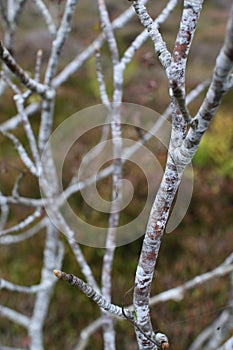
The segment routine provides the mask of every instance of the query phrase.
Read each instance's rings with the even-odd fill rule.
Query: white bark
[[[57,29],[53,16],[43,0],[33,0],[34,5],[40,12],[49,32],[53,39],[50,56],[45,67],[42,58],[42,50],[38,51],[33,74],[26,72],[18,63],[12,52],[19,17],[26,1],[0,1],[0,8],[4,30],[4,44],[0,43],[0,56],[3,72],[0,84],[0,95],[4,93],[9,86],[12,90],[18,114],[0,125],[1,132],[11,140],[23,165],[37,179],[42,175],[42,191],[47,194],[45,199],[37,198],[33,194],[29,197],[23,197],[20,192],[23,173],[13,181],[11,196],[0,192],[0,244],[14,244],[28,239],[46,228],[46,234],[40,283],[29,286],[15,284],[5,279],[0,279],[0,288],[18,293],[35,293],[35,301],[31,318],[5,306],[0,305],[0,314],[27,329],[30,340],[30,350],[43,350],[43,329],[56,280],[52,275],[52,270],[56,268],[55,275],[77,286],[100,307],[103,316],[82,331],[75,350],[84,349],[91,334],[101,327],[103,328],[104,346],[106,350],[115,350],[115,334],[113,317],[120,317],[134,324],[139,349],[167,349],[168,341],[166,335],[154,332],[150,316],[150,305],[169,300],[182,300],[186,291],[215,277],[229,274],[233,269],[231,257],[216,269],[198,276],[182,285],[151,297],[150,290],[164,229],[167,223],[170,210],[186,166],[191,160],[197,149],[201,139],[216,111],[224,94],[233,86],[232,72],[233,64],[233,7],[231,11],[224,44],[218,56],[211,82],[204,100],[194,118],[190,114],[187,106],[209,83],[203,82],[186,97],[185,73],[187,60],[202,6],[203,0],[184,0],[182,16],[173,51],[170,52],[159,28],[166,20],[177,4],[178,0],[170,0],[155,20],[150,17],[145,6],[147,0],[132,1],[133,6],[144,28],[120,55],[115,31],[123,27],[130,21],[134,14],[132,6],[111,22],[107,7],[104,0],[97,0],[102,30],[95,40],[91,43],[57,74],[58,66],[62,49],[71,29],[72,22],[78,0],[67,0],[64,5],[64,11]],[[53,129],[56,90],[94,54],[96,54],[96,68],[101,100],[109,110],[113,150],[113,164],[98,174],[98,181],[112,174],[113,190],[105,252],[103,262],[100,288],[86,260],[73,232],[59,211],[60,206],[72,195],[97,180],[94,176],[80,183],[74,176],[63,194],[57,193],[58,181],[52,151],[48,156],[48,162],[42,170],[40,157]],[[172,131],[166,166],[162,181],[151,210],[135,278],[134,306],[123,308],[111,302],[112,286],[112,270],[120,212],[122,167],[125,161],[161,127],[163,121],[158,121],[152,128],[135,146],[123,149],[122,144],[120,106],[123,100],[124,75],[127,67],[134,57],[136,52],[150,36],[153,42],[155,51],[167,76],[171,103],[164,113],[165,118],[172,114]],[[63,245],[59,239],[57,230],[42,211],[44,204],[54,206],[55,218],[66,235],[67,240],[88,284],[73,275],[60,271],[64,253]],[[229,337],[231,326],[227,328],[228,333],[213,334],[214,323],[202,332],[189,349],[193,350],[205,344],[207,350],[214,349],[215,344],[220,349],[232,349],[232,338],[223,343],[224,337]],[[109,95],[102,63],[101,49],[105,41],[109,47],[113,73],[113,94]],[[31,214],[13,226],[8,225],[10,207],[15,204],[32,208]],[[41,110],[38,136],[31,126],[31,117]],[[29,146],[24,146],[15,132],[21,123]],[[233,318],[231,312],[224,311],[215,322],[225,324]],[[37,103],[30,103],[29,98],[33,93],[41,100]],[[103,130],[101,141],[108,138],[109,127]],[[96,156],[92,154],[86,161],[93,161]],[[41,82],[43,69],[45,72],[45,79]]]

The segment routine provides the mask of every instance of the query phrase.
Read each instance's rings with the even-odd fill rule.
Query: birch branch
[[[95,53],[96,59],[96,65],[97,79],[99,86],[100,96],[103,104],[110,110],[110,103],[106,88],[106,87],[104,79],[104,75],[102,69],[101,61],[101,57],[99,49],[96,49],[96,55]]]
[[[40,125],[38,141],[39,147],[40,152],[42,153],[47,142],[51,134],[53,122],[54,113],[55,95],[55,89],[51,87],[52,84],[52,80],[55,76],[61,51],[70,31],[71,26],[71,22],[75,11],[78,0],[67,0],[64,13],[58,30],[57,31],[55,39],[53,40],[51,53],[45,74],[45,78],[44,81],[45,85],[50,86],[51,88],[51,94],[42,100],[42,106],[41,123]],[[51,170],[55,167],[51,167]]]
[[[181,95],[180,99],[180,103],[175,99],[173,89],[170,94],[171,99],[172,121],[172,131],[166,167],[163,178],[152,207],[149,219],[138,265],[135,279],[134,302],[135,310],[140,324],[145,333],[150,334],[152,328],[149,310],[149,304],[150,288],[163,234],[171,206],[175,197],[176,192],[181,180],[181,176],[184,170],[184,163],[176,156],[174,157],[173,150],[181,146],[186,134],[186,123],[184,119],[190,120],[182,101],[185,95]],[[182,90],[184,83],[184,79],[185,65],[191,42],[196,26],[197,21],[201,10],[202,0],[190,4],[190,1],[185,1],[183,14],[179,32],[172,58],[166,47],[161,35],[158,30],[153,24],[153,22],[146,9],[140,1],[133,1],[133,5],[138,16],[141,22],[148,31],[154,44],[156,53],[162,64],[167,74],[168,79],[170,86],[173,79],[180,83]],[[136,330],[139,347],[141,349],[149,349],[153,346],[147,339],[140,336]],[[181,110],[175,107],[181,105]],[[185,112],[185,118],[182,114],[181,111]]]
[[[24,102],[29,96],[31,92],[27,91],[26,93],[22,94],[16,86],[6,77],[5,78],[8,83],[16,94],[14,97],[21,121],[24,127],[27,137],[29,141],[30,149],[35,162],[35,165],[28,156],[26,151],[17,138],[13,135],[5,133],[13,142],[15,146],[18,151],[20,157],[24,163],[34,176],[39,176],[41,169],[40,162],[40,158],[35,137],[24,108]],[[38,80],[39,68],[41,61],[41,57],[40,51],[37,56],[36,69],[36,80]]]
[[[28,328],[28,334],[30,338],[30,349],[43,350],[43,329],[46,316],[47,318],[48,309],[56,279],[51,278],[52,271],[56,264],[61,266],[64,255],[64,248],[63,243],[59,241],[58,237],[58,233],[55,227],[48,221],[47,224],[47,233],[45,243],[43,261],[43,266],[41,272],[41,285],[48,285],[47,289],[43,290],[39,290],[36,295],[33,312],[30,321]]]
[[[57,87],[61,85],[63,83],[82,66],[85,61],[94,54],[96,47],[101,48],[105,40],[105,37],[103,33],[101,33],[84,51],[76,56],[73,61],[66,65],[66,66],[53,80],[53,87]],[[112,22],[112,28],[115,29],[119,29],[123,27],[134,15],[134,11],[130,8],[125,11],[118,17]],[[150,0],[144,0],[143,2],[144,4],[148,2]]]
[[[4,244],[6,245],[11,244],[15,244],[23,241],[34,236],[35,234],[39,233],[39,231],[45,227],[47,222],[47,218],[45,217],[37,224],[28,230],[20,234],[14,235],[7,235],[0,237],[0,244]]]
[[[3,230],[6,225],[9,213],[9,207],[7,203],[3,200],[0,200],[1,213],[0,222],[0,231]],[[0,193],[0,197],[3,196],[1,192]]]
[[[194,341],[188,349],[189,350],[198,350],[204,347],[206,350],[210,350],[208,346],[207,345],[203,346],[205,345],[209,338],[210,340],[213,335],[213,332],[218,328],[222,328],[225,324],[229,322],[230,315],[228,311],[226,310],[224,310],[220,315],[220,316],[216,318],[212,324],[203,330]],[[219,344],[215,343],[215,347],[211,349],[214,350],[218,345],[218,350],[219,348]]]
[[[52,37],[54,37],[56,34],[56,26],[50,13],[44,2],[41,0],[33,0],[35,4],[40,11],[48,27],[48,29]]]
[[[119,104],[117,106],[113,105],[110,112],[111,120],[111,128],[113,152],[113,164],[112,187],[112,200],[109,218],[106,243],[106,249],[103,259],[102,274],[101,278],[102,286],[102,295],[106,300],[111,301],[112,280],[111,277],[113,261],[114,257],[117,231],[120,215],[120,206],[122,195],[122,191],[120,183],[122,176],[122,166],[121,155],[122,149],[120,108]],[[119,53],[116,39],[109,17],[106,7],[105,0],[98,0],[98,5],[102,28],[107,40],[112,59],[113,73],[113,83],[114,87],[113,98],[113,102],[121,103],[122,99],[123,83],[123,71],[119,59]],[[104,336],[104,346],[106,349],[113,350],[115,349],[115,333],[112,319],[107,312],[103,312],[103,316],[106,322],[103,324]]]
[[[135,11],[139,18],[142,24],[147,30],[150,37],[154,45],[155,51],[156,52],[162,66],[164,67],[165,71],[167,71],[167,69],[170,65],[172,59],[171,54],[167,48],[166,44],[163,40],[162,36],[158,29],[157,24],[152,19],[148,13],[146,8],[141,0],[137,0],[132,2],[132,6],[134,7]]]
[[[2,132],[7,131],[14,130],[18,127],[21,122],[21,117],[18,113],[17,115],[6,121],[0,124],[0,131]],[[30,115],[31,116],[36,113],[40,109],[41,105],[41,103],[31,103],[30,105],[25,108],[25,112],[29,118]]]
[[[85,350],[88,343],[88,341],[91,335],[97,331],[97,330],[103,326],[104,320],[103,318],[99,318],[81,331],[79,340],[75,347],[74,346],[74,350]]]
[[[28,74],[18,65],[13,57],[6,48],[3,47],[1,40],[0,42],[0,58],[6,65],[14,75],[18,78],[20,82],[30,90],[37,93],[42,96],[51,94],[49,93],[48,87],[35,81],[34,79],[30,78]]]
[[[96,47],[100,48],[105,40],[104,35],[100,34],[81,54],[77,55],[75,59],[64,68],[53,80],[53,87],[55,88],[59,86],[67,80],[71,75],[77,71],[90,56],[94,54]],[[133,17],[134,13],[133,9],[129,8],[112,22],[112,29],[120,29]],[[170,13],[174,8],[176,6],[177,0],[171,0],[166,7],[161,13],[158,17],[157,21],[159,25],[165,21]],[[127,58],[127,64],[130,62],[135,52],[137,51],[148,37],[146,29],[144,32],[138,35],[138,43],[133,44],[133,51],[130,55],[130,60]],[[4,123],[0,126],[0,129],[4,131],[14,129],[16,128],[20,121],[20,117],[19,119],[17,116],[8,121]],[[26,112],[28,116],[38,111],[40,107],[40,103],[34,103],[27,107]],[[144,4],[148,2],[148,0],[144,0],[142,3]],[[128,55],[128,52],[124,60],[122,58],[122,64],[124,61]]]
[[[226,34],[224,43],[217,58],[215,67],[211,83],[204,100],[199,110],[193,120],[193,127],[189,129],[188,133],[180,147],[175,150],[174,155],[175,159],[184,166],[190,162],[196,152],[202,137],[204,133],[207,129],[219,106],[224,95],[229,87],[227,83],[233,67],[233,5],[232,7],[227,26]]]
[[[1,315],[14,322],[26,328],[28,328],[30,321],[30,319],[26,316],[20,313],[5,306],[1,305],[0,306],[0,315]]]
[[[172,300],[178,302],[182,300],[185,296],[185,292],[211,280],[217,278],[225,276],[233,271],[233,252],[225,259],[223,263],[216,268],[208,272],[195,277],[189,281],[183,284],[176,287],[160,293],[156,295],[151,297],[149,302],[150,306],[154,306],[154,305]],[[214,321],[214,323],[201,333],[195,341],[188,350],[199,350],[202,345],[209,337],[213,330],[222,325],[229,319],[229,312],[225,309],[222,314]],[[104,321],[101,317],[94,322],[92,328],[92,324],[83,330],[85,335],[85,340],[82,341],[81,336],[78,345],[83,346],[79,348],[77,347],[73,350],[84,350],[86,347],[88,339],[102,324]],[[130,305],[125,308],[133,313],[134,310],[134,305]],[[95,329],[95,325],[97,326]]]
[[[109,312],[114,315],[124,319],[130,319],[130,320],[134,321],[134,316],[132,312],[127,309],[124,309],[124,313],[128,316],[126,318],[122,311],[122,308],[109,302],[109,301],[103,298],[103,296],[98,293],[89,285],[80,279],[76,276],[72,274],[68,274],[62,271],[58,270],[54,270],[54,275],[59,279],[61,279],[76,287],[81,290],[84,294],[96,303],[99,307],[108,312]]]
[[[108,176],[112,173],[113,169],[112,165],[111,165],[98,173],[97,177],[88,178],[85,182],[75,182],[76,177],[72,179],[69,186],[65,189],[60,198],[55,198],[57,204],[61,205],[72,195],[77,192],[94,183],[103,179]],[[122,160],[123,164],[128,159],[137,151],[139,147],[149,141],[154,134],[161,128],[163,124],[163,120],[168,118],[171,114],[171,110],[170,105],[162,115],[164,117],[157,121],[148,133],[144,136],[143,140],[139,140],[139,142],[133,146],[123,149],[122,154]],[[3,201],[7,204],[14,204],[18,203],[26,206],[30,206],[35,207],[52,204],[54,200],[48,199],[36,199],[24,197],[20,196],[17,200],[13,197],[9,196],[2,196],[0,193],[0,201]],[[198,97],[203,90],[209,85],[209,79],[197,85],[187,96],[186,101],[187,104],[191,103],[194,99]]]
[[[97,0],[98,2],[98,8],[99,10],[101,23],[102,29],[108,43],[109,48],[111,53],[113,68],[119,61],[119,54],[117,44],[113,30],[109,17],[106,7],[105,0]]]
[[[188,0],[184,0],[183,11],[177,36],[172,54],[172,61],[168,76],[170,84],[172,91],[172,97],[174,96],[178,105],[183,118],[186,124],[191,124],[191,117],[188,110],[186,105],[185,86],[185,75],[187,59],[195,32],[200,14],[201,13],[203,0],[200,0],[195,3],[195,2]],[[182,124],[180,120],[177,124],[180,124],[180,129]],[[178,128],[174,124],[174,129]],[[176,120],[178,117],[176,115]],[[177,132],[176,135],[177,138]]]
[[[33,294],[46,289],[51,286],[47,283],[42,284],[29,286],[29,287],[17,285],[2,278],[0,278],[0,291],[1,289],[5,290],[4,289],[14,292],[29,294]]]
[[[0,234],[0,236],[6,235],[7,234],[16,232],[24,229],[32,223],[38,218],[41,216],[41,207],[34,212],[34,213],[30,215],[25,219],[21,221],[17,224],[12,227],[6,229],[1,231]]]
[[[29,120],[24,108],[24,100],[23,95],[19,94],[15,96],[14,95],[14,100],[15,100],[18,112],[22,119],[22,123],[27,136],[32,154],[36,167],[36,172],[39,177],[41,169],[40,161],[40,157],[34,133],[31,126],[29,122]]]
[[[105,40],[103,33],[102,33],[80,54],[76,56],[76,58],[64,68],[64,70],[59,73],[53,80],[52,86],[55,88],[58,87],[68,79],[71,75],[77,71],[90,56],[94,54],[96,47],[100,48],[103,44]],[[134,12],[132,8],[129,8],[122,14],[113,21],[112,24],[113,29],[120,29],[134,16]],[[18,116],[14,116],[11,120],[7,121],[0,126],[0,129],[4,131],[9,130],[15,129],[19,124],[21,120]],[[40,103],[33,103],[26,108],[27,115],[35,114],[39,109],[41,105]],[[143,1],[144,4],[148,2],[148,0]]]
[[[200,275],[195,277],[191,280],[187,282],[182,285],[161,293],[151,298],[150,299],[150,305],[153,305],[158,303],[159,302],[165,302],[169,300],[173,300],[178,301],[182,300],[184,297],[185,292],[198,286],[201,285],[214,278],[221,277],[232,272],[233,270],[233,264],[227,265],[223,264],[211,271]]]
[[[134,56],[136,52],[148,38],[149,35],[147,29],[145,29],[135,38],[131,44],[126,50],[123,55],[121,59],[121,64],[125,66],[129,64]],[[166,6],[162,11],[159,16],[155,19],[153,25],[158,28],[159,28],[160,25],[166,21],[168,17],[174,9],[176,7],[178,0],[170,0]]]
[[[35,71],[34,77],[35,81],[40,82],[41,73],[42,67],[42,60],[43,52],[40,48],[37,52],[36,58]]]
[[[62,230],[63,231],[72,250],[79,265],[84,276],[90,285],[99,293],[99,289],[98,285],[86,260],[78,243],[76,242],[74,233],[66,222],[62,215],[60,213],[58,209],[59,208],[54,208],[53,218],[55,219],[58,225]]]
[[[54,270],[54,273],[57,278],[62,279],[70,284],[75,286],[80,289],[83,293],[96,303],[99,307],[115,316],[128,320],[137,327],[139,331],[141,331],[139,327],[136,323],[134,317],[133,313],[127,309],[124,308],[124,311],[118,306],[111,303],[107,300],[101,295],[96,292],[93,288],[83,281],[76,276],[64,272],[59,270]],[[150,340],[155,346],[155,350],[166,349],[168,348],[168,339],[164,334],[160,333],[152,333],[153,339]]]
[[[78,0],[67,0],[65,7],[65,10],[58,30],[57,31],[56,36],[53,42],[52,47],[52,51],[49,60],[45,75],[45,84],[50,86],[53,78],[56,72],[57,67],[58,63],[58,59],[60,56],[61,51],[66,39],[67,38],[70,31],[71,26],[71,22],[75,11]]]
[[[218,350],[232,350],[233,346],[233,335],[231,338],[226,341],[223,345],[218,348]]]

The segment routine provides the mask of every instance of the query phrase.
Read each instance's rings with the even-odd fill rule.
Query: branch
[[[231,338],[226,341],[222,346],[217,349],[219,350],[231,350],[233,347],[233,336],[231,336]]]
[[[172,63],[170,68],[168,77],[173,94],[176,99],[181,113],[186,123],[190,125],[191,118],[185,102],[185,77],[186,65],[188,56],[197,25],[198,20],[202,9],[203,0],[195,2],[188,0],[184,1],[182,17],[175,44],[172,55]]]
[[[104,320],[103,318],[100,318],[93,322],[81,331],[79,340],[75,347],[74,346],[74,350],[84,350],[86,347],[88,343],[88,341],[91,335],[97,331],[97,330],[103,326]]]
[[[70,31],[71,26],[71,22],[75,11],[78,0],[67,0],[65,5],[65,9],[60,25],[52,44],[52,49],[45,74],[44,84],[51,87],[51,91],[50,95],[43,99],[42,106],[41,122],[39,131],[39,135],[38,139],[39,149],[42,154],[45,144],[47,143],[49,138],[51,134],[53,123],[54,114],[55,96],[55,90],[51,86],[52,84],[52,80],[55,76],[61,51]],[[53,167],[51,167],[51,171],[53,171]],[[54,178],[57,175],[53,174]]]
[[[184,91],[184,88],[181,88],[178,84],[176,80],[172,80],[171,85],[171,86],[173,93],[174,96],[177,101],[180,111],[183,117],[185,122],[189,125],[191,124],[192,120],[192,119],[186,104],[186,99]]]
[[[143,332],[142,331],[135,321],[133,313],[127,309],[124,308],[124,310],[118,306],[113,304],[106,300],[103,296],[99,294],[91,287],[86,283],[74,275],[65,273],[65,272],[58,270],[54,270],[54,274],[56,277],[65,281],[72,285],[76,286],[79,289],[87,296],[92,300],[101,308],[105,311],[115,316],[128,320],[138,328],[139,332]],[[168,339],[164,334],[160,333],[153,333],[152,336],[153,338],[149,340],[156,346],[155,350],[166,349],[168,348]]]
[[[18,113],[17,115],[0,124],[0,131],[2,132],[12,130],[14,130],[20,125],[21,121],[21,117]],[[28,117],[31,116],[36,113],[40,109],[41,105],[41,103],[38,103],[34,102],[36,103],[32,103],[24,109]]]
[[[30,78],[28,74],[18,65],[13,57],[5,47],[3,46],[1,40],[0,42],[0,58],[6,65],[14,75],[18,78],[20,82],[30,90],[37,93],[42,96],[47,95],[49,95],[49,91],[48,87],[35,81],[34,79]]]
[[[35,71],[34,77],[35,81],[39,82],[40,80],[41,73],[42,67],[42,60],[43,52],[40,48],[37,52],[36,58]]]
[[[113,30],[112,25],[109,18],[108,12],[106,8],[105,0],[97,0],[98,2],[98,7],[100,15],[102,29],[108,43],[108,44],[112,58],[112,60],[113,68],[119,61],[119,54],[116,39]]]
[[[76,56],[73,61],[68,64],[53,80],[53,84],[51,84],[55,87],[59,86],[64,82],[82,66],[85,61],[94,54],[96,47],[100,48],[103,44],[106,38],[105,37],[103,33],[101,33],[84,51]],[[112,22],[112,28],[115,29],[119,29],[123,27],[134,15],[134,11],[130,8],[129,8],[118,17]],[[146,3],[150,0],[144,0],[143,3]]]
[[[32,162],[25,149],[17,137],[12,134],[7,132],[1,131],[3,135],[7,137],[13,142],[14,146],[18,153],[22,161],[27,168],[34,176],[38,176],[38,173],[36,168],[33,162]]]
[[[58,58],[60,57],[61,51],[66,39],[67,38],[70,31],[71,26],[71,22],[75,11],[78,0],[67,0],[65,7],[65,10],[58,30],[57,31],[56,36],[53,42],[52,47],[52,51],[49,60],[47,68],[45,74],[45,84],[50,86],[51,82],[55,75],[58,63]]]
[[[173,300],[177,302],[183,300],[186,291],[194,288],[197,286],[209,281],[214,278],[218,277],[222,277],[227,274],[231,273],[233,270],[233,253],[227,257],[221,265],[211,271],[195,277],[189,281],[183,284],[176,287],[163,292],[150,298],[149,304],[152,306],[162,302],[166,302],[170,300]],[[221,326],[228,318],[229,312],[225,310],[220,316],[214,323],[216,327],[211,326],[206,329],[201,336],[201,339],[198,337],[189,350],[199,350],[204,341],[209,337],[210,333],[220,325]],[[83,344],[81,348],[76,348],[73,350],[84,350],[86,346],[89,337],[101,326],[104,321],[101,317],[93,323],[93,329],[92,324],[83,330],[84,334],[85,341],[81,339],[78,344]],[[134,308],[133,304],[125,307],[133,313]],[[85,331],[87,328],[87,334]]]
[[[44,323],[47,316],[49,306],[56,279],[51,277],[52,271],[56,264],[61,267],[64,255],[64,247],[63,242],[59,241],[57,229],[53,226],[49,220],[47,220],[47,231],[44,250],[43,253],[43,265],[41,271],[41,285],[47,284],[47,289],[39,290],[36,295],[33,312],[30,321],[28,328],[28,335],[30,338],[30,349],[43,349],[43,333]]]
[[[222,328],[225,324],[229,322],[229,312],[226,310],[225,310],[220,314],[221,315],[215,319],[211,324],[211,325],[206,328],[201,332],[188,349],[189,350],[198,350],[202,348],[206,349],[207,350],[209,348],[203,345],[211,338],[218,327]],[[217,345],[219,350],[219,347],[220,346],[215,343],[215,347],[211,349],[213,350],[217,348],[216,347]]]
[[[118,306],[111,303],[105,299],[104,300],[103,296],[98,293],[89,285],[74,275],[72,274],[68,274],[62,271],[58,270],[54,270],[54,275],[59,279],[61,279],[76,287],[81,290],[84,294],[96,303],[99,307],[108,312],[123,319],[129,319],[133,321],[134,321],[134,316],[132,312],[127,309],[124,309],[124,313],[123,315],[122,308]],[[124,314],[126,314],[128,318],[126,318]]]
[[[41,166],[40,157],[35,136],[30,123],[26,112],[25,113],[24,104],[24,99],[22,94],[17,94],[19,95],[14,96],[14,100],[15,100],[18,112],[22,119],[22,123],[29,142],[30,148],[36,167],[36,172],[39,176],[41,170],[40,169]]]
[[[0,244],[5,244],[5,245],[18,243],[30,238],[36,234],[42,229],[45,227],[48,219],[45,217],[37,224],[33,227],[26,231],[20,234],[14,235],[8,235],[0,237]]]
[[[152,41],[154,45],[155,51],[156,52],[162,66],[164,67],[165,71],[167,71],[167,69],[170,65],[172,60],[171,54],[168,50],[166,44],[163,40],[161,34],[158,29],[157,23],[154,22],[148,13],[146,8],[141,0],[136,0],[138,1],[133,1],[132,4],[142,24],[147,30]]]
[[[0,234],[0,236],[6,235],[7,234],[16,232],[26,228],[28,226],[34,221],[41,216],[41,208],[38,208],[34,213],[30,215],[25,219],[21,221],[17,224],[12,227],[6,229],[1,231]]]
[[[40,11],[48,27],[48,29],[52,37],[54,37],[56,33],[56,26],[50,13],[45,4],[42,0],[34,0],[35,4]]]
[[[75,239],[75,235],[71,228],[70,227],[66,222],[64,218],[60,213],[58,208],[54,208],[53,217],[53,219],[57,221],[56,222],[57,225],[65,235],[70,246],[80,267],[83,274],[88,282],[95,290],[99,292],[99,288],[98,285],[86,260],[79,245]]]
[[[76,176],[71,180],[70,184],[64,191],[59,198],[55,198],[56,203],[60,206],[73,194],[98,181],[105,178],[111,174],[113,170],[113,166],[111,165],[100,171],[97,176],[92,177],[83,182],[76,183]],[[154,134],[162,127],[164,120],[168,119],[171,113],[171,109],[169,105],[163,114],[162,113],[163,118],[159,119],[154,125],[148,133],[144,135],[143,140],[139,140],[136,144],[130,147],[123,149],[122,154],[122,160],[123,164],[128,159],[137,151],[139,147],[149,141]],[[11,196],[5,196],[5,197],[0,194],[0,200],[5,202],[7,204],[15,204],[17,203],[22,205],[35,207],[52,204],[54,199],[36,199],[24,197],[20,196],[17,200]],[[186,101],[187,105],[192,102],[195,98],[199,96],[202,91],[209,85],[209,79],[197,85],[187,96]],[[3,130],[10,128],[14,128],[13,125],[9,125],[4,122]],[[105,140],[103,138],[101,141]]]
[[[174,151],[174,159],[184,167],[190,162],[196,152],[203,135],[207,129],[221,102],[223,97],[228,90],[229,86],[229,77],[233,68],[233,5],[232,7],[227,26],[227,29],[224,43],[217,58],[215,67],[211,83],[204,100],[201,106],[192,122],[192,128],[190,128],[186,137],[180,146]]]
[[[9,213],[9,207],[8,205],[4,200],[0,199],[1,217],[0,220],[0,231],[4,229],[4,228],[7,223],[7,221]],[[0,198],[3,196],[1,192],[0,193]]]
[[[159,302],[165,302],[169,300],[173,300],[178,301],[182,300],[186,291],[194,288],[212,279],[217,277],[221,277],[232,272],[233,270],[233,264],[227,265],[224,263],[219,266],[213,270],[211,271],[195,277],[189,281],[185,283],[184,284],[161,293],[151,298],[150,299],[150,305],[153,305],[158,303]]]
[[[96,56],[95,54],[96,60],[96,67],[97,79],[99,86],[100,96],[103,104],[110,110],[110,103],[105,84],[104,77],[102,69],[101,61],[101,57],[99,49],[96,49]]]
[[[47,283],[42,284],[34,285],[28,287],[24,286],[17,285],[2,278],[0,278],[0,291],[1,289],[5,290],[4,289],[14,292],[16,292],[28,294],[33,294],[46,289],[51,286]]]
[[[130,63],[132,59],[136,52],[148,38],[149,35],[147,29],[146,29],[140,33],[132,42],[131,44],[126,50],[123,55],[121,59],[121,64],[125,66]],[[154,20],[154,26],[158,28],[159,28],[160,25],[166,21],[168,17],[174,9],[176,7],[178,0],[170,0],[167,5],[162,11],[158,17]]]
[[[0,305],[0,315],[1,315],[18,324],[26,328],[28,328],[28,327],[30,323],[30,319],[26,316],[20,313],[5,306]]]

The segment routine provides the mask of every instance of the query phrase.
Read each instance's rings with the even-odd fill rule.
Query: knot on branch
[[[160,333],[155,333],[154,338],[155,336],[155,342],[158,348],[158,350],[167,349],[169,348],[169,344],[167,336],[165,334],[158,332]]]

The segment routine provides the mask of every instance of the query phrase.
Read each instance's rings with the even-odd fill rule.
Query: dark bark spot
[[[231,48],[229,49],[225,49],[225,54],[232,62],[233,60],[233,49]]]
[[[187,56],[186,52],[187,46],[191,39],[191,34],[188,30],[185,36],[186,36],[186,38],[185,43],[180,44],[179,42],[176,42],[175,47],[173,52],[177,54],[173,54],[173,58],[176,63],[180,58],[181,58],[185,59]]]
[[[72,284],[73,284],[74,275],[70,274],[68,280],[69,283]]]

